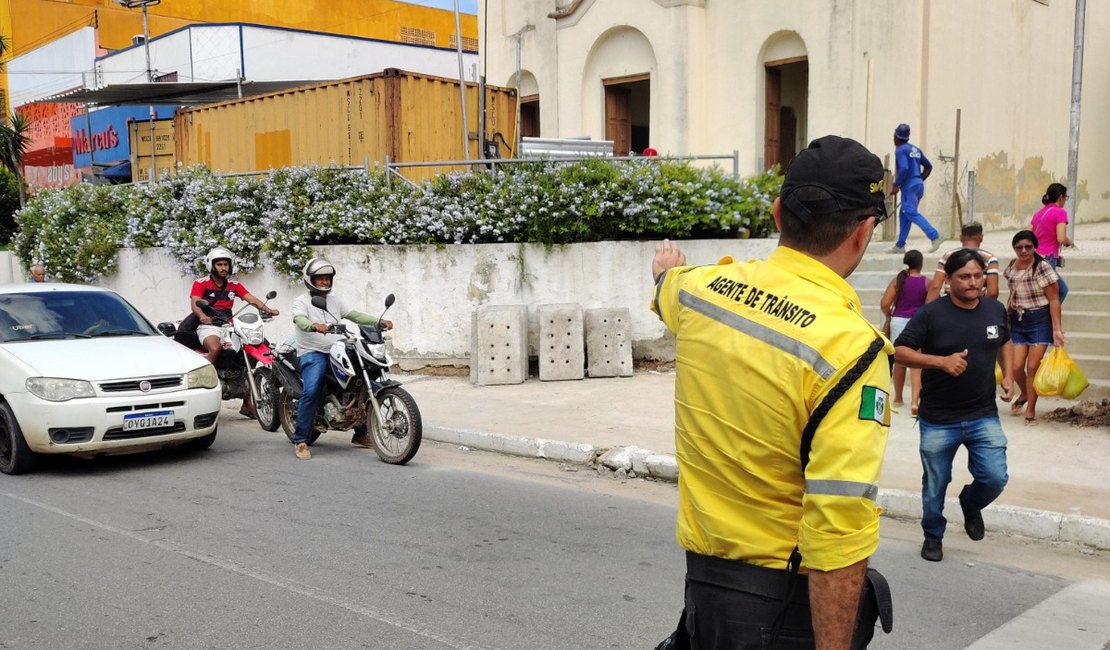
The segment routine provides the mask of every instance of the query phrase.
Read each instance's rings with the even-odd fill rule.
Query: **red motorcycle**
[[[248,389],[252,395],[259,424],[266,431],[275,431],[280,425],[278,414],[279,389],[275,381],[272,370],[273,354],[270,342],[266,340],[263,331],[263,324],[273,317],[261,314],[255,309],[245,311],[250,305],[245,305],[229,317],[213,310],[207,300],[198,300],[196,304],[208,315],[212,317],[212,324],[217,326],[232,325],[223,329],[221,339],[221,350],[215,364],[222,387],[222,400],[246,398]],[[178,329],[173,323],[163,322],[157,328],[166,336],[172,336],[175,341],[200,353],[206,354],[194,329]],[[271,291],[265,295],[267,301],[277,296],[276,291]]]

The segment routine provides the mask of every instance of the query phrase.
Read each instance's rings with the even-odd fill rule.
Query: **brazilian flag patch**
[[[862,390],[859,415],[860,420],[867,420],[876,422],[884,426],[890,426],[889,396],[887,392],[872,386],[863,386]]]

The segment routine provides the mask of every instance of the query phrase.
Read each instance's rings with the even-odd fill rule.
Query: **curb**
[[[649,478],[673,483],[677,481],[678,469],[674,455],[657,453],[634,446],[603,448],[584,443],[574,443],[449,428],[428,426],[424,431],[424,437],[429,440],[506,454],[596,467],[601,473],[610,473],[619,478]],[[1044,541],[1068,543],[1103,551],[1110,550],[1110,520],[1004,505],[993,505],[983,512],[988,531],[1021,536]],[[882,489],[877,504],[882,510],[883,516],[904,520],[918,520],[921,512],[920,494],[894,489]],[[962,513],[956,498],[946,499],[946,509],[951,515],[949,522],[962,527]]]

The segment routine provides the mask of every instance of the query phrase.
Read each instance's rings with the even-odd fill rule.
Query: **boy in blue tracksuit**
[[[943,241],[938,232],[918,210],[918,205],[924,193],[924,180],[930,175],[932,168],[931,162],[919,148],[909,142],[910,128],[908,124],[902,123],[894,130],[894,137],[896,166],[893,193],[902,192],[902,199],[899,211],[899,235],[895,246],[888,250],[889,253],[904,254],[906,241],[913,223],[923,230],[932,243],[929,252],[935,252]]]

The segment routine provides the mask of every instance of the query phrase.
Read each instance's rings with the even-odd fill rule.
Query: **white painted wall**
[[[150,40],[151,66],[159,74],[177,71],[179,81],[232,81],[240,71],[244,79],[260,81],[289,80],[330,80],[375,73],[388,68],[396,68],[419,73],[457,78],[458,65],[455,51],[451,50],[252,25],[194,25]],[[101,85],[144,82],[146,68],[144,47],[139,45],[101,57],[95,62]],[[478,55],[464,53],[464,72],[468,79],[476,82]]]
[[[740,153],[742,174],[758,172],[764,145],[764,62],[804,53],[809,61],[808,113],[799,128],[811,138],[832,133],[856,138],[881,156],[893,154],[892,131],[899,122],[911,123],[914,140],[938,166],[927,186],[923,210],[938,225],[947,225],[952,201],[954,165],[940,159],[955,154],[956,108],[961,109],[959,190],[966,201],[966,171],[986,156],[1005,151],[1017,180],[1021,168],[1043,159],[1043,168],[1057,178],[1066,176],[1075,1],[1019,0],[918,0],[909,3],[884,0],[637,0],[634,12],[624,0],[489,0],[478,7],[488,78],[514,88],[517,32],[522,45],[521,66],[528,74],[529,91],[539,88],[542,137],[604,136],[601,78],[648,72],[651,76],[651,142],[663,154]],[[1110,40],[1101,37],[1110,27],[1110,2],[1088,2],[1079,173],[1091,197],[1079,205],[1079,221],[1110,220],[1110,122],[1101,118],[1110,110]],[[1027,221],[1032,212],[1016,201],[1006,210],[976,216],[990,225],[1011,226]],[[549,14],[573,6],[573,13],[553,20]]]
[[[9,102],[13,109],[41,98],[82,87],[86,82],[93,83],[93,63],[96,51],[95,28],[84,27],[33,50],[14,57],[5,64],[9,87]]]
[[[586,309],[600,307],[626,307],[630,310],[634,353],[639,358],[673,355],[673,348],[661,323],[649,309],[653,286],[649,272],[654,242],[603,242],[546,248],[539,245],[493,244],[436,246],[328,246],[315,248],[338,268],[335,292],[370,314],[380,314],[385,296],[392,291],[398,299],[387,317],[395,322],[393,338],[394,358],[405,367],[451,364],[465,365],[470,355],[471,314],[481,305],[526,305],[531,318],[529,348],[534,355],[538,336],[537,307],[542,304],[577,303]],[[153,322],[182,319],[188,312],[188,296],[194,277],[185,275],[161,249],[120,249],[118,272],[99,283],[123,295]],[[278,343],[293,332],[290,310],[293,299],[305,291],[303,285],[264,271],[238,278],[256,297],[275,289],[280,295],[271,303],[283,312],[267,328],[267,336]],[[739,260],[765,257],[776,246],[776,239],[751,240],[701,240],[681,242],[690,264],[708,264],[727,254]],[[0,251],[0,283],[23,281],[24,272],[12,253]]]

